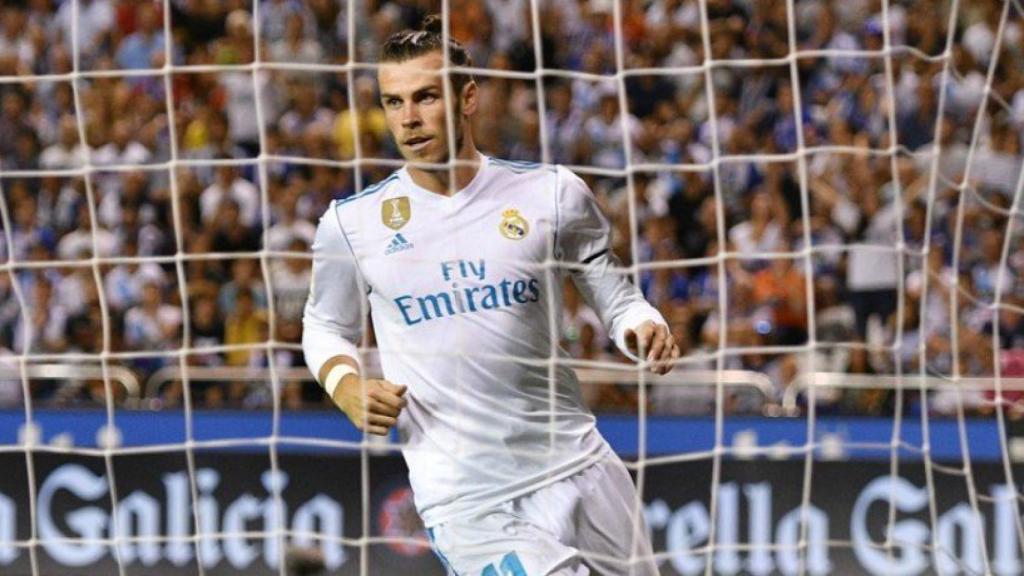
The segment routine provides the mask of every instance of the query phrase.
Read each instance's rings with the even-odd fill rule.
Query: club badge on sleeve
[[[383,224],[394,230],[402,228],[411,219],[411,210],[409,197],[404,196],[385,200],[381,205],[381,217]]]
[[[529,232],[529,225],[526,219],[522,217],[517,209],[512,208],[503,211],[503,217],[499,225],[499,232],[508,239],[517,240],[524,238]]]

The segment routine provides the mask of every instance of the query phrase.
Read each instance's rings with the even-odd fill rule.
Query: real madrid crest
[[[411,211],[409,198],[405,196],[385,200],[381,206],[381,217],[383,224],[392,229],[397,230],[403,227],[411,218]]]
[[[529,233],[529,225],[526,219],[522,217],[517,209],[512,208],[502,212],[503,217],[499,225],[499,230],[504,237],[514,240],[518,240],[523,238]]]

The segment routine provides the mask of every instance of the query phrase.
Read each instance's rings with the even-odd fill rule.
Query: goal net
[[[661,574],[1020,574],[1024,569],[1019,461],[1024,457],[1024,296],[1020,220],[1024,182],[1024,7],[1019,0],[270,0],[202,1],[26,0],[3,3],[0,20],[0,572],[16,574],[443,574],[416,513],[397,439],[362,436],[327,401],[305,367],[300,344],[315,222],[331,202],[364,191],[404,164],[388,134],[376,87],[378,52],[387,36],[441,12],[446,36],[464,43],[474,65],[443,71],[474,74],[482,104],[471,128],[482,152],[512,163],[564,164],[587,181],[612,225],[612,246],[621,268],[666,318],[684,354],[671,374],[657,377],[617,352],[596,314],[571,286],[545,284],[564,301],[545,326],[555,343],[547,367],[574,366],[600,430],[633,473]],[[360,357],[369,373],[380,373],[376,344],[367,321]],[[506,565],[486,573],[519,574]]]

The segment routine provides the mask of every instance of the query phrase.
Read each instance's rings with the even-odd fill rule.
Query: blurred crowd
[[[621,0],[617,38],[614,0],[536,0],[536,13],[529,0],[451,0],[450,31],[470,52],[483,104],[473,126],[479,148],[494,157],[567,164],[587,179],[613,224],[614,250],[625,265],[638,264],[640,288],[669,321],[696,384],[718,367],[767,374],[771,387],[727,389],[727,411],[752,412],[774,403],[807,372],[960,376],[1024,375],[1024,286],[1016,281],[1024,260],[1015,221],[1024,130],[1024,18],[998,0],[961,1],[959,14],[950,15],[950,2],[930,0],[797,0],[792,15],[783,1],[698,0]],[[110,351],[143,382],[168,366],[301,368],[301,312],[310,281],[308,253],[317,218],[329,204],[386,177],[398,156],[386,130],[371,66],[325,71],[314,64],[374,63],[383,39],[441,8],[430,0],[262,0],[256,10],[248,0],[79,0],[9,0],[0,9],[0,174],[4,214],[3,259],[19,265],[0,279],[0,357],[30,353],[49,361]],[[620,360],[594,312],[566,285],[563,344],[577,359]],[[818,410],[871,415],[924,408],[913,392],[899,397],[884,389],[817,391]],[[189,390],[197,405],[266,407],[273,399],[264,382],[192,380]],[[656,386],[646,396],[654,411],[703,414],[715,399],[706,386]],[[100,379],[77,382],[32,381],[31,394],[44,403],[96,402],[108,392]],[[599,410],[636,410],[637,386],[586,386],[586,399]],[[947,413],[962,398],[974,412],[992,412],[991,391],[931,393],[927,409]],[[286,379],[281,385],[283,403],[291,408],[324,405],[318,387]],[[147,392],[161,405],[179,405],[186,389],[172,376]],[[544,68],[540,81],[515,79],[500,72],[530,72]],[[75,83],[59,76],[81,71]],[[89,162],[89,177],[74,171]]]

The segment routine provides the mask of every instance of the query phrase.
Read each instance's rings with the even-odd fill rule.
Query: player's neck
[[[480,167],[478,160],[480,155],[471,138],[466,137],[456,156],[458,163],[453,169],[429,170],[408,166],[407,170],[414,183],[427,190],[443,196],[451,196],[468,185],[472,181]],[[455,179],[454,186],[451,180],[453,174]]]

